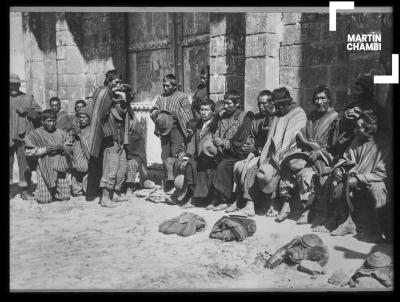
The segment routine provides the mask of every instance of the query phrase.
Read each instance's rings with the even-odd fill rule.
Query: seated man
[[[355,136],[348,148],[345,151],[342,157],[335,161],[335,166],[330,181],[333,188],[331,197],[335,208],[331,218],[325,225],[328,229],[333,228],[336,224],[337,228],[331,232],[331,235],[338,236],[355,233],[356,227],[352,219],[352,212],[355,208],[353,204],[356,200],[363,204],[363,209],[372,204],[373,209],[371,217],[369,220],[370,228],[365,236],[373,242],[377,242],[382,239],[384,209],[388,201],[388,186],[390,183],[392,162],[391,147],[385,134],[379,131],[379,126],[377,115],[371,110],[366,110],[361,112],[357,121],[357,127],[355,131]]]
[[[90,118],[92,114],[92,107],[90,105],[80,110],[78,114],[79,118],[79,127],[75,134],[75,139],[73,151],[73,165],[71,173],[72,179],[72,192],[73,196],[81,196],[86,194],[87,186],[87,178],[88,166],[90,157],[89,150],[88,140],[90,132]]]
[[[325,86],[318,86],[314,91],[312,100],[315,108],[308,117],[306,127],[302,129],[298,136],[300,149],[308,154],[307,165],[299,171],[292,166],[290,173],[294,180],[294,185],[299,191],[302,204],[301,215],[296,224],[304,224],[308,222],[309,210],[315,199],[314,209],[317,219],[313,221],[315,225],[319,225],[321,220],[325,219],[327,209],[326,198],[324,196],[327,191],[325,187],[327,176],[320,176],[331,163],[331,157],[327,150],[327,145],[328,137],[331,125],[338,114],[333,108],[329,89]]]
[[[70,199],[70,182],[67,173],[69,170],[69,155],[71,150],[67,145],[67,137],[64,131],[56,128],[56,114],[51,110],[47,109],[42,112],[41,117],[42,126],[30,132],[25,138],[26,156],[38,159],[37,174],[37,189],[35,197],[38,203],[49,203],[56,200],[61,201]]]
[[[232,155],[231,151],[232,143],[232,139],[242,124],[246,113],[240,109],[240,95],[236,90],[232,90],[225,93],[224,104],[224,108],[220,114],[219,120],[218,120],[216,132],[214,133],[212,141],[214,145],[219,151],[221,159],[216,166],[212,180],[211,194],[212,198],[211,204],[205,209],[218,211],[228,208],[228,203],[231,203],[231,199],[233,184],[233,165],[240,159]]]
[[[242,170],[241,177],[241,181],[243,184],[243,199],[246,201],[254,201],[254,196],[258,196],[263,193],[268,194],[271,200],[271,206],[266,215],[272,217],[278,214],[275,208],[276,193],[280,179],[279,171],[281,162],[287,155],[300,150],[296,138],[296,136],[300,130],[306,126],[306,115],[303,109],[295,104],[292,99],[288,90],[284,87],[273,90],[272,95],[272,100],[276,109],[276,114],[271,123],[266,142],[259,156],[248,159]],[[281,212],[275,221],[283,221],[288,215],[290,211],[289,203],[290,199],[281,189],[281,197],[284,201]],[[283,189],[287,189],[283,180],[281,187]]]
[[[197,123],[194,130],[193,136],[187,147],[187,153],[181,152],[177,156],[182,159],[185,155],[189,157],[188,163],[185,168],[185,180],[188,186],[187,195],[189,198],[182,208],[189,208],[194,206],[192,198],[203,198],[207,197],[210,188],[213,171],[214,171],[216,164],[214,159],[209,157],[202,152],[204,143],[212,139],[212,133],[216,130],[212,127],[215,122],[214,117],[215,105],[212,100],[207,99],[200,102],[200,119]]]
[[[241,148],[242,151],[249,155],[247,158],[235,163],[234,168],[234,191],[238,197],[233,204],[225,212],[233,212],[238,210],[243,188],[243,184],[241,181],[241,172],[247,161],[255,156],[259,156],[267,138],[268,133],[275,110],[271,100],[272,94],[269,90],[262,90],[257,97],[259,113],[254,116],[255,118],[252,124],[248,141]],[[248,198],[244,207],[241,211],[249,216],[255,215],[254,202]]]

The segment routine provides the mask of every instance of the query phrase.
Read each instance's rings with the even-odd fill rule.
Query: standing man
[[[16,152],[19,171],[19,186],[21,189],[21,196],[24,200],[33,199],[33,197],[27,191],[31,181],[31,173],[25,154],[25,148],[24,139],[34,128],[34,122],[39,120],[40,117],[41,107],[34,101],[33,96],[28,96],[19,90],[20,89],[21,81],[18,75],[11,73],[10,76],[10,111],[9,146],[10,150],[9,165],[9,170],[10,184],[12,184],[13,174],[14,155]]]
[[[159,95],[154,106],[150,111],[150,115],[154,122],[161,110],[162,111],[167,111],[173,116],[173,124],[170,132],[166,135],[160,135],[162,152],[161,157],[164,164],[165,177],[164,188],[165,191],[169,191],[173,188],[174,184],[173,180],[168,179],[167,174],[167,169],[166,160],[169,158],[176,160],[176,155],[183,146],[188,134],[186,127],[189,120],[193,118],[191,107],[188,97],[184,93],[177,91],[177,82],[176,78],[173,74],[169,74],[163,77],[163,94]]]
[[[90,125],[90,132],[88,140],[90,159],[88,169],[88,179],[86,200],[91,201],[99,195],[99,186],[102,173],[102,158],[105,147],[103,145],[103,140],[105,136],[103,130],[103,126],[107,119],[108,113],[112,104],[112,89],[122,86],[121,74],[116,69],[107,71],[105,77],[104,86],[96,89],[93,95],[93,110]]]
[[[208,74],[206,70],[202,69],[201,68],[200,75],[200,84],[198,85],[194,95],[193,94],[192,107],[193,116],[194,116],[196,120],[200,120],[200,105],[203,100],[207,100],[209,98],[208,79]]]

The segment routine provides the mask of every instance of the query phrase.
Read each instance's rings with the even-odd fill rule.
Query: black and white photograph
[[[399,59],[393,46],[395,10],[390,6],[364,6],[354,1],[326,2],[318,6],[200,7],[82,6],[9,6],[10,45],[9,54],[9,291],[14,292],[167,292],[315,292],[394,291],[394,270],[393,89],[398,84]]]

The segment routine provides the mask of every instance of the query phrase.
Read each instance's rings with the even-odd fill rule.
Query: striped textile
[[[35,194],[35,198],[38,203],[44,204],[52,202],[54,198],[61,199],[66,199],[70,197],[70,182],[67,173],[57,173],[56,186],[53,188],[49,188],[46,183],[41,172],[40,168],[38,166],[37,171],[37,188]]]
[[[21,92],[16,96],[10,96],[9,105],[9,146],[12,146],[14,144],[13,140],[23,140],[27,134],[34,129],[34,124],[33,126],[32,120],[39,118],[39,114],[42,110],[40,106],[36,103],[32,96],[25,95],[25,94]],[[15,111],[19,108],[23,108],[28,109],[28,113],[21,115]]]
[[[267,140],[262,150],[260,158],[260,163],[264,163],[267,158],[268,153],[272,154],[272,159],[279,164],[286,156],[299,150],[296,141],[296,136],[306,125],[307,117],[302,107],[296,106],[285,115],[281,117],[274,116],[269,132]]]
[[[112,104],[111,90],[106,86],[95,89],[93,96],[93,108],[91,121],[90,126],[90,132],[88,141],[89,143],[89,149],[90,155],[97,158],[99,155],[101,146],[104,136],[103,129],[103,125],[107,118],[109,110]]]
[[[73,114],[69,116],[71,121],[72,127],[74,130],[77,135],[80,131],[79,120],[79,116],[75,115],[77,114]]]
[[[90,156],[89,152],[88,143],[88,137],[90,130],[89,125],[81,130],[80,134],[78,135],[73,148],[73,169],[74,169],[80,172],[87,172],[88,168],[88,164]]]
[[[191,105],[186,94],[178,91],[175,91],[172,95],[168,96],[159,95],[153,108],[152,109],[164,110],[170,112],[173,116],[177,118],[181,129],[186,137],[189,136],[187,132],[186,127],[188,121],[193,118],[192,110],[191,109]]]
[[[69,169],[69,165],[68,160],[66,155],[57,154],[55,155],[45,155],[39,158],[38,159],[39,168],[47,186],[51,188],[56,186],[57,172],[67,172]],[[51,133],[47,131],[42,127],[39,128],[34,130],[29,133],[29,134],[25,139],[25,144],[26,148],[33,148],[37,147],[39,148],[48,147],[52,145],[64,145],[66,138],[66,134],[63,130],[57,129]]]
[[[135,183],[136,178],[139,171],[139,163],[134,159],[132,159],[127,161],[127,165],[126,180],[127,183]]]
[[[103,164],[103,170],[102,177],[100,183],[100,187],[104,188],[105,187],[110,190],[120,190],[125,179],[127,168],[127,162],[126,153],[124,149],[115,142],[113,146],[105,149],[104,151]]]

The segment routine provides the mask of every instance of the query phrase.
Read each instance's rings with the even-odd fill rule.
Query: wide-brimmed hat
[[[21,81],[20,77],[16,74],[14,73],[10,73],[10,83],[20,83],[25,81]]]
[[[174,199],[175,199],[179,202],[183,201],[187,194],[188,185],[183,174],[178,174],[180,175],[177,175],[174,181],[174,185],[176,189],[174,193]]]
[[[162,135],[168,135],[170,132],[172,128],[173,122],[173,117],[171,113],[167,111],[161,110],[157,116],[154,121],[156,129],[157,129],[161,136]]]
[[[310,155],[306,152],[295,152],[285,157],[282,161],[280,165],[282,170],[285,170],[289,172],[296,173],[305,168],[308,162],[309,156]]]
[[[374,268],[379,268],[389,266],[392,262],[392,260],[390,256],[382,252],[378,251],[369,256],[366,261],[366,263],[369,267]]]
[[[314,234],[306,234],[301,237],[300,242],[303,246],[303,247],[307,248],[317,246],[321,246],[323,245],[323,241],[318,235]]]
[[[218,153],[218,149],[213,143],[211,140],[209,140],[203,143],[202,148],[201,152],[205,155],[209,157],[216,157]]]
[[[279,175],[278,170],[277,170],[270,164],[261,164],[256,173],[256,177],[260,188],[264,193],[270,193],[274,192],[277,188],[279,180]]]

